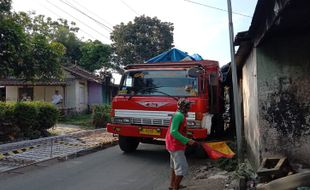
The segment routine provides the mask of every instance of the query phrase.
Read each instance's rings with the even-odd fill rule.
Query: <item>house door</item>
[[[80,106],[84,106],[86,103],[86,98],[85,89],[85,85],[80,83],[79,92],[79,102]]]
[[[4,86],[0,86],[0,101],[5,101],[6,99],[6,88]]]

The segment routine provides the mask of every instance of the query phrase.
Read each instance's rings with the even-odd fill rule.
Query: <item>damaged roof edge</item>
[[[258,0],[254,13],[252,21],[248,31],[240,32],[235,36],[235,40],[234,44],[239,46],[237,53],[235,54],[236,60],[236,64],[239,71],[244,63],[246,59],[249,55],[253,46],[255,47],[259,44],[266,34],[272,27],[283,11],[292,0]]]
[[[103,83],[103,80],[90,72],[76,65],[72,65],[70,66],[63,66],[63,69],[73,74],[74,75],[81,77],[89,81],[95,82],[101,84]]]
[[[292,0],[258,0],[257,6],[256,6],[254,14],[249,31],[249,37],[253,39],[254,45],[255,46],[259,45],[260,41],[264,38],[267,32],[273,27],[280,16],[288,5]]]

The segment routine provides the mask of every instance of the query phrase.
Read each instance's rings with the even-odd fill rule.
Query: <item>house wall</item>
[[[91,105],[97,104],[101,104],[103,103],[102,90],[102,85],[94,82],[88,82],[88,104]]]
[[[45,87],[43,86],[37,86],[33,88],[33,96],[34,94],[33,99],[35,101],[48,101],[52,98],[51,97],[47,98],[46,95]]]
[[[62,86],[34,86],[33,90],[34,96],[34,101],[43,101],[50,102],[52,101],[52,97],[55,93],[56,90],[58,90],[60,95],[62,95],[64,98],[64,91]]]
[[[257,50],[257,69],[258,107],[259,113],[258,118],[258,122],[254,122],[248,124],[261,134],[260,137],[259,150],[253,148],[254,154],[259,154],[260,158],[268,156],[275,156],[280,155],[287,156],[290,161],[294,161],[310,166],[310,100],[310,56],[309,52],[310,46],[310,35],[295,35],[293,36],[278,38],[266,41]],[[251,145],[252,148],[257,145]]]
[[[33,88],[33,101],[44,101],[51,102],[52,97],[57,89],[64,98],[63,106],[69,110],[75,112],[81,112],[87,109],[89,104],[89,100],[92,100],[91,104],[98,103],[102,102],[101,96],[102,93],[95,84],[92,84],[93,89],[91,91],[94,95],[95,98],[88,98],[88,84],[87,80],[78,79],[67,71],[64,71],[64,76],[66,83],[66,87],[58,86],[28,86]],[[18,92],[18,88],[22,88],[22,86],[6,86],[6,101],[19,101]]]
[[[34,101],[42,101],[51,102],[51,99],[55,92],[55,90],[58,90],[61,95],[63,96],[63,87],[61,86],[33,86],[33,98]],[[23,86],[6,86],[6,101],[18,101],[19,99],[18,94],[18,90],[19,88],[23,88]],[[31,87],[32,87],[32,86],[28,86]]]
[[[258,165],[260,161],[260,154],[259,156],[260,149],[260,145],[261,141],[260,138],[261,136],[259,128],[258,119],[258,108],[257,85],[257,68],[256,53],[256,49],[254,48],[247,59],[243,68],[242,69],[242,77],[243,75],[242,84],[243,108],[244,133],[247,146],[248,154],[253,165]]]

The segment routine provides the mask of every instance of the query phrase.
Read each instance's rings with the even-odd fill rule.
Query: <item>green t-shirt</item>
[[[185,137],[179,132],[179,128],[182,123],[184,119],[184,114],[178,111],[177,111],[174,116],[171,123],[170,129],[170,133],[175,139],[179,141],[183,144],[187,144],[190,139],[186,137]]]

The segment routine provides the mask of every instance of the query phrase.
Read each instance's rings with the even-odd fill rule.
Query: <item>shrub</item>
[[[24,102],[18,102],[15,107],[14,114],[16,122],[16,125],[20,128],[22,133],[21,135],[24,136],[31,137],[32,130],[36,130],[38,126],[37,115],[38,113],[36,108],[32,103]]]
[[[93,125],[97,128],[106,127],[106,124],[111,121],[110,113],[111,109],[111,106],[109,105],[94,105],[92,108],[92,115]]]
[[[28,102],[8,103],[0,102],[0,140],[3,141],[13,140],[17,138],[29,138],[31,139],[38,138],[43,135],[45,136],[47,134],[46,130],[56,124],[59,115],[59,111],[56,107],[49,103],[43,102]]]
[[[20,132],[20,130],[15,124],[14,111],[15,105],[11,103],[8,103],[0,102],[0,141],[6,141],[11,140],[16,138]]]
[[[38,114],[39,129],[42,130],[46,130],[54,126],[56,123],[60,115],[60,113],[58,109],[55,106],[50,103],[42,102],[37,102]]]
[[[14,120],[14,104],[10,103],[8,103],[0,102],[0,125],[4,123],[12,123]]]

